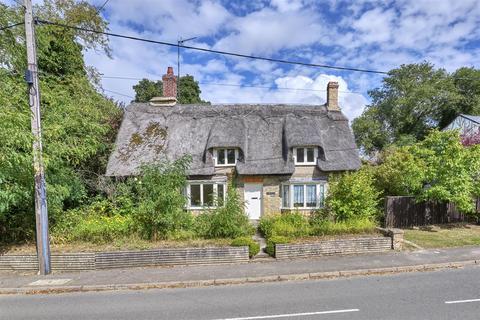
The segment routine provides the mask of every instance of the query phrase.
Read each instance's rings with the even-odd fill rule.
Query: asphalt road
[[[329,280],[273,283],[199,288],[109,292],[64,294],[54,295],[0,296],[0,319],[206,319],[210,320],[301,319],[458,319],[480,319],[480,267],[470,267],[464,269],[419,273],[409,273],[390,276],[376,276]]]

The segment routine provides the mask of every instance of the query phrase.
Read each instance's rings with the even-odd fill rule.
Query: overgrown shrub
[[[103,36],[83,35],[70,31],[47,27],[36,29],[39,69],[43,71],[39,79],[42,101],[42,119],[43,153],[47,186],[49,223],[52,227],[65,211],[89,203],[91,195],[96,193],[96,178],[105,172],[105,167],[123,112],[112,100],[101,95],[87,76],[81,48],[108,49],[107,38]],[[0,39],[0,233],[0,242],[34,240],[35,228],[32,152],[33,137],[30,127],[30,112],[25,82],[14,70],[24,70],[26,66],[24,32],[23,28],[13,28],[1,32]],[[58,22],[104,30],[107,24],[91,4],[77,1],[45,1],[36,5],[36,17],[51,18]],[[0,7],[0,25],[7,25],[23,16],[22,8],[18,6],[7,6],[1,2]]]
[[[99,243],[105,243],[130,236],[134,231],[134,224],[131,214],[123,215],[106,200],[98,200],[89,205],[68,211],[58,220],[57,224],[53,227],[52,234],[53,241],[59,243],[77,241]]]
[[[411,151],[411,146],[406,146],[402,147],[391,147],[385,150],[380,156],[380,165],[374,167],[373,171],[375,184],[380,191],[385,195],[410,196],[419,194],[423,188],[426,170],[424,161],[415,157]]]
[[[244,246],[248,246],[249,248],[249,257],[251,258],[258,254],[260,251],[260,246],[256,241],[249,237],[241,237],[234,239],[230,244],[230,245],[235,247]]]
[[[138,208],[134,215],[135,221],[143,237],[153,240],[162,239],[166,239],[182,230],[191,230],[193,226],[193,217],[190,212],[184,210],[186,199],[182,192],[186,184],[186,171],[190,163],[190,157],[184,157],[174,162],[161,162],[156,164],[142,167],[142,172],[137,182],[138,202]]]
[[[461,138],[458,131],[441,131],[433,130],[426,136],[424,140],[411,145],[398,148],[391,148],[383,152],[380,158],[380,164],[373,169],[377,185],[384,195],[391,196],[403,195],[414,196],[417,201],[425,201],[429,200],[441,202],[450,202],[455,203],[457,208],[464,213],[470,213],[474,211],[473,198],[480,196],[480,181],[478,172],[480,172],[480,145],[462,146]]]
[[[196,229],[199,236],[206,238],[234,238],[252,235],[254,232],[254,227],[250,224],[249,219],[244,210],[244,206],[240,199],[237,191],[234,185],[230,184],[227,193],[225,204],[216,208],[209,210],[195,218]]]
[[[316,236],[333,235],[348,234],[369,233],[374,232],[377,224],[374,219],[368,218],[360,218],[358,219],[353,219],[345,221],[339,221],[335,222],[328,220],[315,220],[311,222],[311,234]]]
[[[300,213],[294,211],[281,214],[269,215],[261,217],[259,225],[259,230],[265,238],[269,239],[274,236],[282,236],[291,238],[308,236],[310,233],[310,226],[307,218]]]
[[[275,245],[278,244],[287,244],[291,242],[292,241],[288,238],[283,236],[273,236],[267,240],[267,244],[265,250],[266,253],[273,257],[275,257]]]
[[[336,221],[346,221],[354,219],[373,218],[379,216],[379,208],[380,192],[375,188],[374,183],[373,175],[371,171],[367,166],[358,171],[346,173],[338,175],[333,175],[329,180],[329,191],[326,200],[326,209],[331,212]]]
[[[459,210],[466,213],[470,213],[474,211],[473,200],[473,196],[479,196],[478,191],[478,174],[480,171],[480,146],[476,145],[468,147],[462,145],[458,131],[449,131],[443,132],[434,130],[422,141],[416,144],[411,148],[411,152],[419,159],[425,163],[425,174],[424,187],[420,195],[416,196],[418,200],[433,200],[443,202],[453,202]]]

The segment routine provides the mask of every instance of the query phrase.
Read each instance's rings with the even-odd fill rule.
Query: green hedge
[[[249,257],[252,258],[260,252],[260,245],[255,241],[251,238],[247,237],[240,237],[233,240],[230,245],[233,246],[237,247],[244,246],[248,246],[249,248]]]
[[[265,238],[269,239],[274,236],[281,236],[294,238],[297,237],[304,237],[310,235],[310,227],[308,219],[304,216],[298,212],[291,212],[283,214],[268,215],[261,218],[259,224],[259,230]]]
[[[377,224],[374,220],[367,218],[362,218],[360,219],[356,219],[345,221],[334,222],[330,221],[324,221],[316,223],[311,225],[311,234],[314,236],[335,235],[346,234],[371,233],[375,231]]]
[[[278,244],[286,244],[291,242],[292,241],[288,238],[283,236],[273,236],[267,240],[267,244],[265,250],[266,253],[273,257],[275,257],[275,245]]]
[[[320,210],[309,217],[308,218],[297,212],[290,212],[282,214],[270,215],[262,217],[259,224],[259,230],[267,240],[274,239],[290,239],[314,236],[348,234],[369,233],[374,232],[377,223],[373,218],[367,217],[359,217],[351,218],[345,221],[332,221],[326,210]],[[270,252],[274,249],[269,248]]]

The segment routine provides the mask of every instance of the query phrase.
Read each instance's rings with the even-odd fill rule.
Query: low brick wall
[[[61,271],[76,271],[95,270],[95,253],[72,253],[70,254],[52,254],[51,259],[51,264],[52,270]],[[30,271],[38,270],[38,264],[36,255],[4,255],[0,257],[0,270]]]
[[[132,251],[97,253],[95,259],[95,264],[97,269],[121,268],[132,267],[171,265],[213,264],[231,263],[238,262],[248,262],[249,258],[248,247],[208,247],[206,248],[186,248],[172,249],[150,250],[132,252]]]
[[[376,229],[380,232],[384,234],[384,236],[390,237],[392,242],[392,249],[397,250],[401,250],[403,247],[404,231],[400,229],[394,228],[383,228],[377,227]]]
[[[275,257],[278,259],[285,259],[309,257],[329,255],[340,254],[366,253],[373,252],[380,252],[392,250],[392,237],[387,237],[371,237],[353,238],[329,240],[320,241],[312,243],[292,244],[275,244]]]
[[[89,253],[53,254],[51,258],[51,263],[52,271],[79,271],[118,268],[153,266],[190,265],[195,264],[216,264],[249,262],[248,247],[216,247],[194,248],[172,248],[138,251],[99,252]],[[4,255],[0,257],[0,270],[19,271],[34,271],[38,270],[38,265],[36,255]]]

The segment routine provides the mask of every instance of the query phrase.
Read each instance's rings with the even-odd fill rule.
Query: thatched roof
[[[126,176],[138,174],[139,167],[143,164],[152,163],[163,159],[174,160],[188,153],[193,157],[189,175],[214,175],[214,165],[211,155],[212,148],[221,147],[235,147],[241,149],[242,159],[236,166],[238,174],[258,175],[279,174],[291,174],[294,170],[292,148],[298,146],[317,146],[323,149],[324,156],[319,157],[318,166],[321,171],[338,171],[359,169],[360,163],[358,153],[347,119],[339,112],[327,112],[325,106],[295,105],[179,105],[172,107],[155,107],[145,103],[133,103],[127,109],[117,137],[116,147],[109,160],[106,175],[111,176]]]

